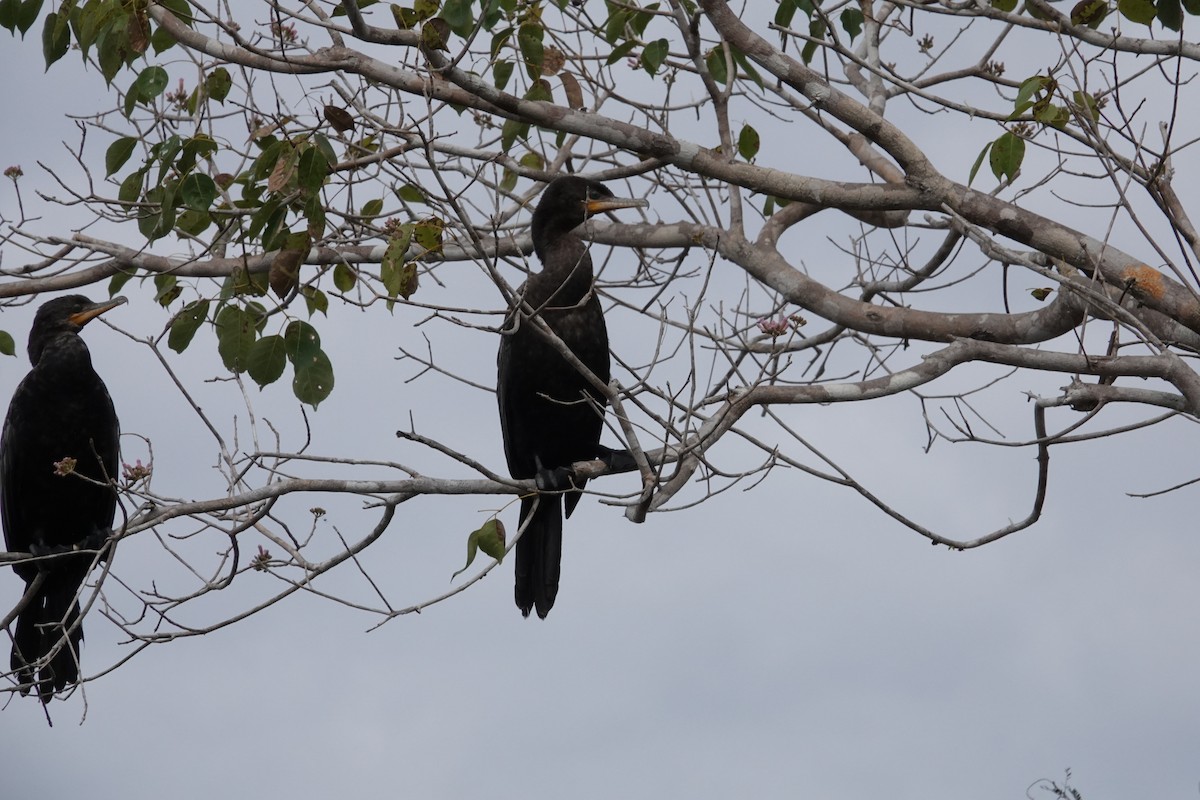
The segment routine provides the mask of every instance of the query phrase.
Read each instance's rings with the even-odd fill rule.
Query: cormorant
[[[499,348],[497,394],[505,451],[512,478],[537,478],[539,490],[554,492],[521,499],[521,524],[533,514],[516,546],[515,601],[525,617],[535,607],[539,617],[545,618],[554,604],[559,582],[562,540],[562,502],[565,491],[565,514],[571,516],[587,480],[572,478],[570,464],[604,455],[599,445],[606,399],[528,318],[528,311],[519,304],[512,312]],[[532,309],[601,383],[610,381],[610,360],[607,332],[601,305],[593,287],[593,266],[584,241],[573,231],[589,217],[602,211],[647,205],[645,201],[618,198],[601,183],[570,175],[549,183],[532,217],[532,240],[544,269],[530,276],[519,293],[519,302]]]
[[[38,308],[29,337],[28,354],[33,367],[14,392],[0,438],[0,516],[8,549],[41,556],[102,547],[110,535],[118,495],[110,482],[118,475],[119,423],[106,386],[93,369],[89,350],[78,333],[90,320],[125,301],[124,297],[97,304],[78,294],[52,299]],[[78,648],[83,636],[77,596],[94,559],[91,553],[14,564],[14,571],[30,586],[42,574],[43,584],[17,617],[10,664],[26,692],[33,685],[44,703],[53,693],[79,680]]]

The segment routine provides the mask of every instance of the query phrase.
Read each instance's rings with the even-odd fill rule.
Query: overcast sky
[[[1053,450],[1050,501],[1038,527],[968,554],[932,547],[847,492],[782,469],[751,493],[735,490],[697,507],[629,524],[620,510],[586,498],[567,525],[562,589],[548,621],[523,620],[513,605],[511,564],[451,601],[368,632],[373,617],[305,594],[208,636],[151,648],[65,702],[51,703],[52,729],[33,698],[13,698],[0,712],[0,768],[6,797],[206,798],[213,796],[523,798],[815,797],[848,799],[1022,798],[1031,783],[1071,772],[1085,798],[1190,798],[1200,793],[1200,637],[1195,614],[1200,546],[1193,525],[1194,490],[1143,501],[1125,496],[1195,476],[1191,423],[1177,422],[1126,438]],[[1032,451],[939,446],[928,455],[916,401],[901,396],[862,407],[793,407],[784,416],[887,500],[945,534],[971,538],[1027,513],[1035,477]],[[417,368],[394,360],[396,340],[420,342],[411,317],[337,310],[324,339],[338,368],[336,391],[314,416],[315,451],[429,464],[431,475],[465,475],[393,438],[412,416],[423,429],[503,465],[493,396],[436,377],[406,385]],[[193,417],[178,415],[177,398],[145,347],[98,323],[85,335],[128,431],[155,442],[156,490],[194,498],[214,489],[212,446]],[[94,107],[100,77],[81,73],[74,53],[43,77],[37,36],[25,42],[0,37],[0,63],[11,78],[0,91],[11,120],[0,131],[2,166],[21,164],[32,187],[37,162],[66,163],[59,140],[76,138],[63,112]],[[362,562],[396,606],[413,604],[444,590],[464,559],[464,536],[504,500],[462,497],[411,501]],[[183,577],[150,534],[122,545],[115,567],[129,577],[172,584]],[[96,613],[87,618],[84,667],[91,675],[130,652],[118,628]],[[131,304],[108,315],[113,324],[140,337],[156,333],[169,316],[153,304],[151,288],[128,284]],[[0,358],[0,398],[7,398],[29,366],[23,352],[32,308],[0,310],[0,327],[16,336],[20,358]],[[487,377],[495,339],[470,330],[441,350],[457,367]],[[227,389],[203,381],[223,374],[207,346],[176,361],[206,404]],[[301,419],[285,384],[252,394],[256,411],[287,428]],[[280,585],[257,572],[201,609],[212,618]],[[1052,395],[1057,377],[1017,376],[1001,396],[1021,421],[1031,414],[1020,393],[1031,386]],[[351,596],[370,595],[362,575],[347,564],[316,586]],[[317,531],[332,540],[333,526],[369,525],[374,517],[350,504]],[[0,571],[0,605],[15,603],[22,585],[9,571]],[[0,182],[0,215],[15,218],[15,194]],[[598,489],[629,490],[630,475],[598,481]],[[9,247],[2,265],[11,269],[28,259]],[[146,455],[126,439],[126,460]],[[292,511],[326,501],[298,498]]]

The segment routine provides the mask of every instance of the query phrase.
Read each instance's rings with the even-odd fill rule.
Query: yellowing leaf
[[[452,581],[471,566],[479,550],[498,561],[502,561],[506,543],[506,537],[503,523],[497,518],[491,518],[483,526],[470,534],[467,541],[467,559],[464,567],[454,573],[451,578]]]

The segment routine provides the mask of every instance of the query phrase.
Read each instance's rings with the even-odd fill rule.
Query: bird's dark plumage
[[[513,310],[499,347],[497,395],[506,456],[512,478],[539,478],[539,487],[559,490],[521,500],[520,520],[528,525],[516,547],[515,602],[526,617],[535,607],[539,617],[546,617],[554,603],[560,576],[563,503],[568,518],[577,504],[586,480],[572,480],[566,471],[573,462],[597,458],[606,400],[592,382],[573,366],[527,316],[531,308],[601,383],[608,383],[611,374],[607,332],[600,302],[593,290],[593,267],[586,245],[574,230],[592,215],[602,211],[644,205],[644,201],[619,199],[600,183],[569,175],[551,182],[541,198],[532,218],[532,242],[544,269],[530,277],[518,295],[523,306]]]
[[[0,516],[8,550],[44,555],[101,546],[109,535],[116,509],[116,492],[108,483],[118,475],[119,425],[107,387],[93,369],[90,354],[79,333],[84,324],[125,299],[96,304],[80,294],[53,299],[39,307],[29,336],[28,353],[33,367],[14,392],[0,438]],[[10,665],[24,686],[35,686],[42,700],[79,679],[78,652],[83,635],[77,596],[93,560],[92,553],[14,564],[14,570],[29,586],[42,574],[44,583],[17,617]],[[68,457],[75,459],[74,474],[57,474],[55,464]],[[39,664],[57,648],[58,652],[45,663]]]

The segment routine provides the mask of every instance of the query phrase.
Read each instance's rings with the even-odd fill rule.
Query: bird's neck
[[[89,350],[81,338],[73,333],[64,333],[46,339],[30,350],[30,356],[35,370],[52,375],[67,382],[84,379],[94,373]],[[53,365],[53,369],[48,369],[49,365]]]
[[[554,307],[564,307],[578,305],[591,292],[594,278],[592,264],[586,245],[579,237],[568,234],[549,241],[538,253],[543,264],[542,271],[533,276],[530,284],[536,294],[531,300],[535,305],[546,305]]]

